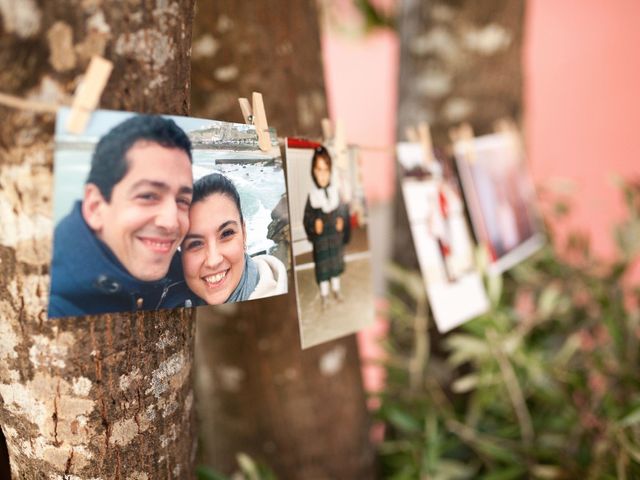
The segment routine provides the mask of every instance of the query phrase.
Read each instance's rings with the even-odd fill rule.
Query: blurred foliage
[[[243,453],[237,454],[237,462],[239,467],[238,471],[229,476],[224,475],[206,466],[198,466],[197,471],[197,480],[276,480],[277,478],[273,472],[266,466],[253,460],[251,457]]]
[[[375,394],[379,401],[377,417],[385,426],[385,440],[378,446],[383,478],[445,480],[478,478],[488,480],[526,479],[640,479],[640,374],[639,370],[640,316],[640,288],[631,274],[640,254],[640,182],[628,182],[620,185],[629,212],[627,218],[613,233],[618,252],[610,260],[595,258],[584,235],[570,234],[563,246],[548,246],[501,278],[486,279],[492,306],[490,312],[445,335],[439,335],[428,322],[424,287],[420,275],[394,267],[390,273],[390,334],[384,343],[387,349],[385,390]],[[564,202],[550,209],[561,218],[569,213]]]
[[[393,6],[377,5],[381,2],[377,2],[370,0],[349,0],[345,2],[341,0],[319,0],[318,5],[321,15],[333,29],[350,36],[360,36],[369,34],[379,29],[396,29],[396,19]]]
[[[379,28],[386,28],[395,29],[395,18],[386,13],[384,10],[377,6],[370,0],[353,0],[354,5],[363,18],[365,25],[365,30],[370,31]]]

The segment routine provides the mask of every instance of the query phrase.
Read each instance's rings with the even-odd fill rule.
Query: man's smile
[[[153,237],[138,237],[139,240],[147,247],[154,252],[163,254],[168,253],[172,251],[172,246],[175,244],[176,240],[175,238],[170,239]]]

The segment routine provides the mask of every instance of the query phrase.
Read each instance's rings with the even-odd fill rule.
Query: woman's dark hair
[[[207,198],[211,195],[218,193],[228,196],[235,204],[238,210],[240,218],[242,224],[244,224],[239,193],[232,181],[223,175],[218,173],[211,173],[197,180],[193,186],[193,190],[192,205]]]
[[[135,143],[141,140],[152,142],[166,148],[176,148],[184,151],[192,162],[191,141],[183,130],[172,120],[156,115],[136,115],[115,126],[99,140],[92,158],[90,171],[86,183],[91,183],[97,186],[105,200],[109,202],[114,186],[122,180],[128,171],[129,166],[126,156]]]
[[[311,176],[316,187],[321,188],[314,174],[314,170],[319,159],[323,159],[326,163],[331,173],[332,167],[332,160],[330,155],[327,149],[323,146],[319,146],[314,149],[314,153],[312,158],[311,167]]]

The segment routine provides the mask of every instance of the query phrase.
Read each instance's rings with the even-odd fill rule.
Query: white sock
[[[330,279],[331,283],[331,287],[334,292],[339,292],[340,290],[340,277],[336,277],[333,277]]]
[[[323,297],[327,297],[329,294],[329,281],[321,281],[319,285],[321,294]]]

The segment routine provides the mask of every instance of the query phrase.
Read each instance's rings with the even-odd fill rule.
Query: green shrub
[[[614,230],[617,249],[614,259],[594,258],[583,235],[570,235],[560,255],[550,245],[501,278],[486,279],[492,304],[491,311],[446,335],[439,336],[428,321],[424,287],[419,274],[394,267],[390,273],[390,336],[384,341],[387,350],[385,390],[375,396],[379,398],[378,419],[385,424],[385,438],[378,450],[384,479],[456,479],[477,478],[496,480],[529,478],[544,479],[640,479],[640,371],[638,362],[640,335],[640,289],[629,274],[640,254],[640,182],[622,184],[629,217]],[[555,212],[566,215],[566,206],[559,205]]]

